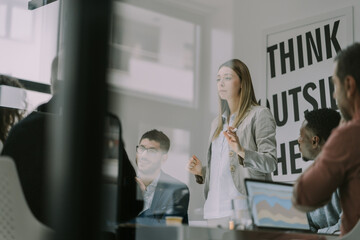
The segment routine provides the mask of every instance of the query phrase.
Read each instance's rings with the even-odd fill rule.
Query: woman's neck
[[[238,104],[240,104],[239,101],[239,99],[235,99],[237,100],[229,100],[227,101],[229,108],[230,112],[230,116],[237,112],[238,108]]]

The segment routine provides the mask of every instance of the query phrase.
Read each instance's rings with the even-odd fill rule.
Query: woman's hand
[[[203,176],[202,175],[202,164],[200,160],[194,155],[189,159],[188,165],[187,163],[187,168],[189,172],[195,175]]]
[[[241,146],[237,135],[236,134],[236,130],[238,129],[229,126],[227,130],[223,132],[224,135],[227,140],[230,147],[232,151],[233,151],[239,155],[240,155],[240,157],[244,158],[244,150],[242,146]]]

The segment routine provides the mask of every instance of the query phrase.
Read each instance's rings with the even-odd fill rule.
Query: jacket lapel
[[[164,184],[166,183],[164,179],[163,178],[163,174],[161,171],[160,175],[161,174],[157,185],[155,191],[153,199],[150,207],[151,211],[154,215],[161,215],[165,214],[166,208],[166,199],[165,188]]]

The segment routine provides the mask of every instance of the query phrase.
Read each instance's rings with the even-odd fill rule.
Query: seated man
[[[360,219],[360,149],[359,145],[360,139],[360,59],[360,43],[356,43],[341,51],[335,60],[336,64],[332,79],[335,87],[334,97],[337,101],[338,105],[343,117],[347,122],[334,130],[324,146],[321,152],[314,162],[299,178],[294,186],[293,197],[293,202],[294,206],[303,211],[311,211],[325,204],[330,200],[333,193],[339,187],[341,207],[343,211],[340,229],[342,236],[351,231]]]
[[[167,160],[168,155],[167,155],[170,145],[170,140],[163,132],[156,130],[152,130],[145,133],[141,138],[139,144],[136,149],[136,155],[137,175],[136,180],[142,190],[144,199],[144,207],[142,211],[138,216],[136,220],[137,223],[148,225],[152,225],[165,224],[165,216],[179,216],[183,218],[182,223],[184,224],[188,224],[188,216],[189,192],[188,188],[185,184],[161,171],[162,164]]]
[[[300,136],[298,139],[299,147],[302,157],[305,161],[313,160],[318,156],[322,149],[332,130],[338,126],[341,118],[339,113],[335,110],[325,108],[327,109],[320,109],[309,112],[305,114],[305,119],[300,130]],[[337,191],[333,193],[333,194],[329,203],[323,207],[307,213],[311,230],[314,232],[320,233],[333,234],[340,231],[340,219],[341,211],[339,192]]]

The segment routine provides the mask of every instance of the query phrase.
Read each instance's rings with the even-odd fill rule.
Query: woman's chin
[[[220,99],[223,100],[227,100],[227,98],[225,94],[219,94]]]

